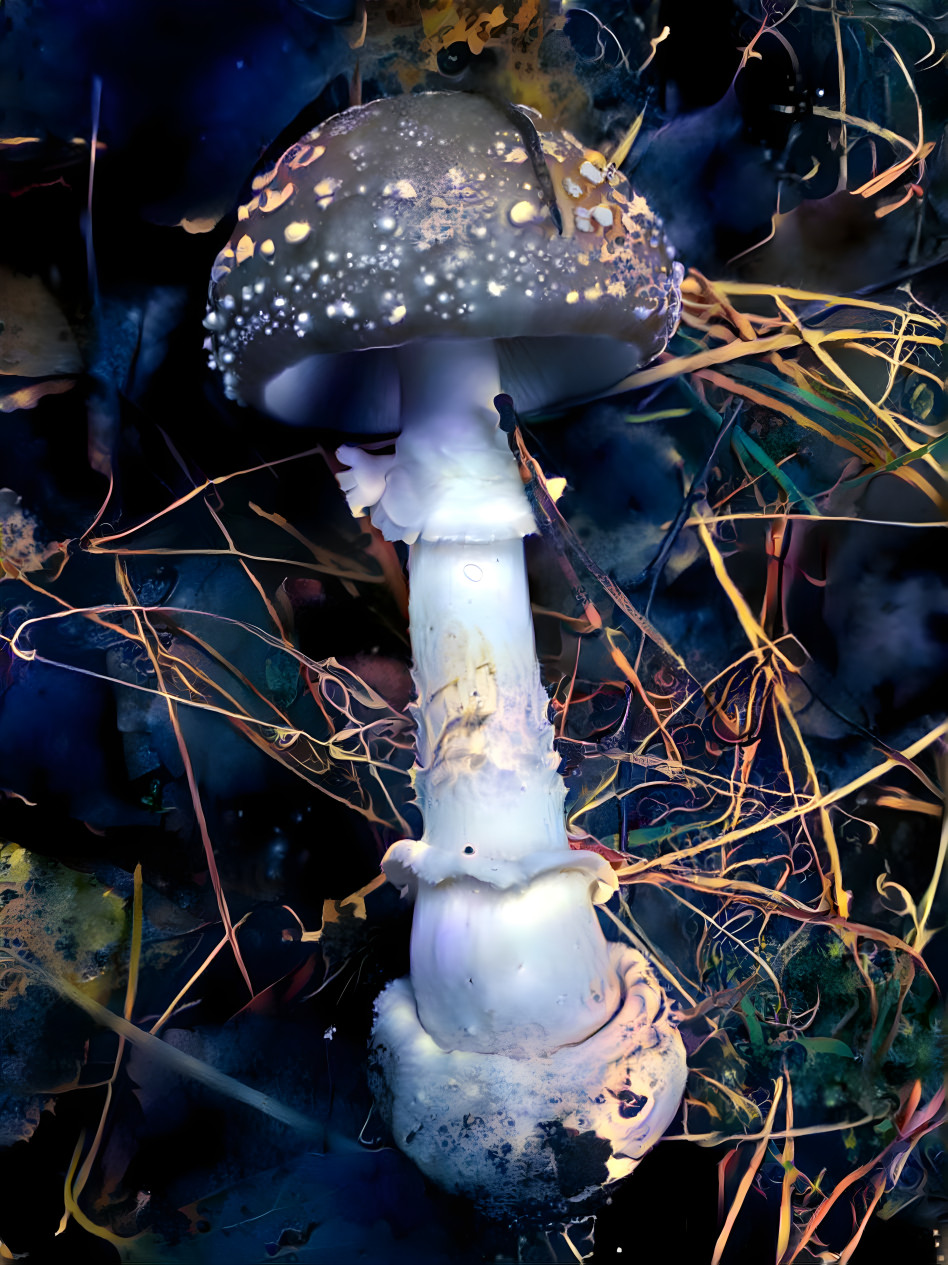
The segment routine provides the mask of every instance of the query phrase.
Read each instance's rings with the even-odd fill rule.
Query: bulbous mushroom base
[[[644,957],[631,947],[609,946],[622,989],[621,1004],[611,1020],[588,1039],[539,1058],[516,1059],[504,1055],[442,1050],[420,1025],[411,981],[406,976],[391,983],[377,999],[369,1068],[370,1083],[381,1114],[399,1146],[432,1181],[450,1192],[469,1197],[490,1215],[569,1217],[604,1186],[630,1173],[672,1121],[684,1091],[687,1070],[684,1046],[664,994]]]

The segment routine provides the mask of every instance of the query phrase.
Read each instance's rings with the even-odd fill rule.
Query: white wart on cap
[[[502,384],[523,411],[601,390],[660,353],[678,321],[681,268],[663,235],[661,221],[600,156],[565,133],[539,133],[564,231],[558,232],[521,134],[502,108],[487,99],[462,93],[427,93],[380,100],[348,110],[309,133],[253,182],[254,197],[239,209],[236,229],[213,266],[207,327],[228,395],[289,421],[311,421],[364,431],[398,430],[398,370],[389,349],[420,339],[496,339]],[[343,375],[351,385],[352,353],[360,353],[351,416],[319,418],[320,400]]]

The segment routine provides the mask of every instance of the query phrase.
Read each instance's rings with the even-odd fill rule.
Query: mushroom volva
[[[342,446],[340,483],[355,515],[368,514],[388,539],[408,542],[416,731],[415,789],[424,824],[423,838],[395,843],[382,861],[386,876],[414,899],[410,977],[396,980],[377,999],[369,1072],[377,1102],[398,1144],[432,1180],[499,1213],[574,1204],[632,1169],[672,1121],[685,1087],[685,1053],[668,1001],[640,952],[605,940],[595,908],[617,888],[613,871],[600,854],[570,847],[546,697],[536,659],[522,540],[536,525],[492,401],[505,391],[521,412],[601,391],[659,353],[677,324],[681,272],[656,216],[605,161],[566,133],[538,131],[524,113],[463,93],[421,93],[353,107],[307,134],[260,178],[213,270],[206,324],[228,395],[286,421],[323,424],[364,436],[398,432],[393,455]]]

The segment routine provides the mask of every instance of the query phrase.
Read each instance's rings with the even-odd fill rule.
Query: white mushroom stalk
[[[440,342],[403,350],[403,425],[394,457],[374,457],[346,446],[337,455],[353,467],[339,479],[356,514],[371,506],[373,519],[388,537],[410,541],[410,620],[417,701],[416,794],[425,825],[423,840],[398,843],[384,858],[387,876],[416,895],[412,937],[412,976],[420,1020],[426,1032],[443,1048],[533,1057],[586,1038],[610,1019],[619,1003],[619,985],[592,907],[591,894],[610,896],[615,886],[609,866],[597,854],[570,850],[563,815],[565,788],[560,777],[535,650],[522,538],[534,525],[521,481],[491,402],[500,390],[496,354],[491,342]]]
[[[410,978],[396,980],[378,997],[369,1080],[397,1143],[432,1180],[503,1216],[541,1210],[562,1217],[607,1183],[630,1172],[675,1116],[685,1086],[685,1053],[668,1002],[641,953],[606,939],[595,910],[618,886],[602,856],[570,847],[564,820],[564,797],[534,645],[522,537],[536,529],[521,480],[492,403],[502,390],[530,408],[601,390],[661,351],[677,320],[680,270],[653,214],[601,158],[564,134],[541,133],[527,151],[507,112],[467,94],[419,94],[350,110],[305,137],[261,178],[212,274],[211,345],[228,393],[294,423],[312,419],[314,407],[338,407],[332,422],[357,434],[399,431],[393,455],[370,455],[352,444],[339,448],[341,485],[355,515],[367,513],[388,539],[408,542],[417,739],[415,789],[425,828],[421,839],[396,842],[382,859],[386,876],[414,899]],[[534,171],[538,143],[548,172]],[[553,187],[558,215],[544,200]]]
[[[685,1056],[661,991],[640,953],[606,942],[594,908],[617,888],[610,866],[595,852],[570,849],[563,815],[564,795],[535,650],[522,538],[534,525],[521,480],[490,403],[501,388],[492,344],[441,342],[403,351],[403,425],[394,456],[376,457],[345,446],[337,454],[352,467],[338,477],[354,513],[370,512],[388,538],[408,541],[412,643],[418,731],[415,788],[425,827],[422,839],[395,843],[382,862],[388,878],[414,896],[410,980],[398,980],[379,997],[373,1040],[373,1088],[398,1143],[431,1178],[494,1209],[559,1206],[581,1200],[630,1170],[671,1121],[684,1088]],[[568,1139],[593,1141],[591,1155]],[[584,1164],[563,1156],[578,1149]]]

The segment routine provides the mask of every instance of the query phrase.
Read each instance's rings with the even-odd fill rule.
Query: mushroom
[[[605,939],[594,907],[616,891],[615,875],[602,855],[570,847],[563,814],[565,796],[535,652],[522,540],[535,522],[492,402],[505,391],[521,412],[603,390],[660,352],[678,321],[680,270],[656,217],[606,161],[565,133],[538,133],[526,114],[465,93],[429,93],[382,100],[348,110],[306,135],[260,178],[213,270],[207,328],[228,395],[290,422],[320,421],[361,435],[399,432],[389,456],[342,446],[340,484],[355,515],[368,513],[387,538],[409,543],[410,612],[417,735],[415,789],[424,824],[423,838],[394,843],[382,861],[387,878],[414,897],[410,978],[393,981],[377,1000],[369,1070],[377,1102],[398,1144],[430,1178],[499,1212],[570,1204],[629,1171],[669,1125],[684,1090],[685,1054],[670,1005],[641,953]]]

